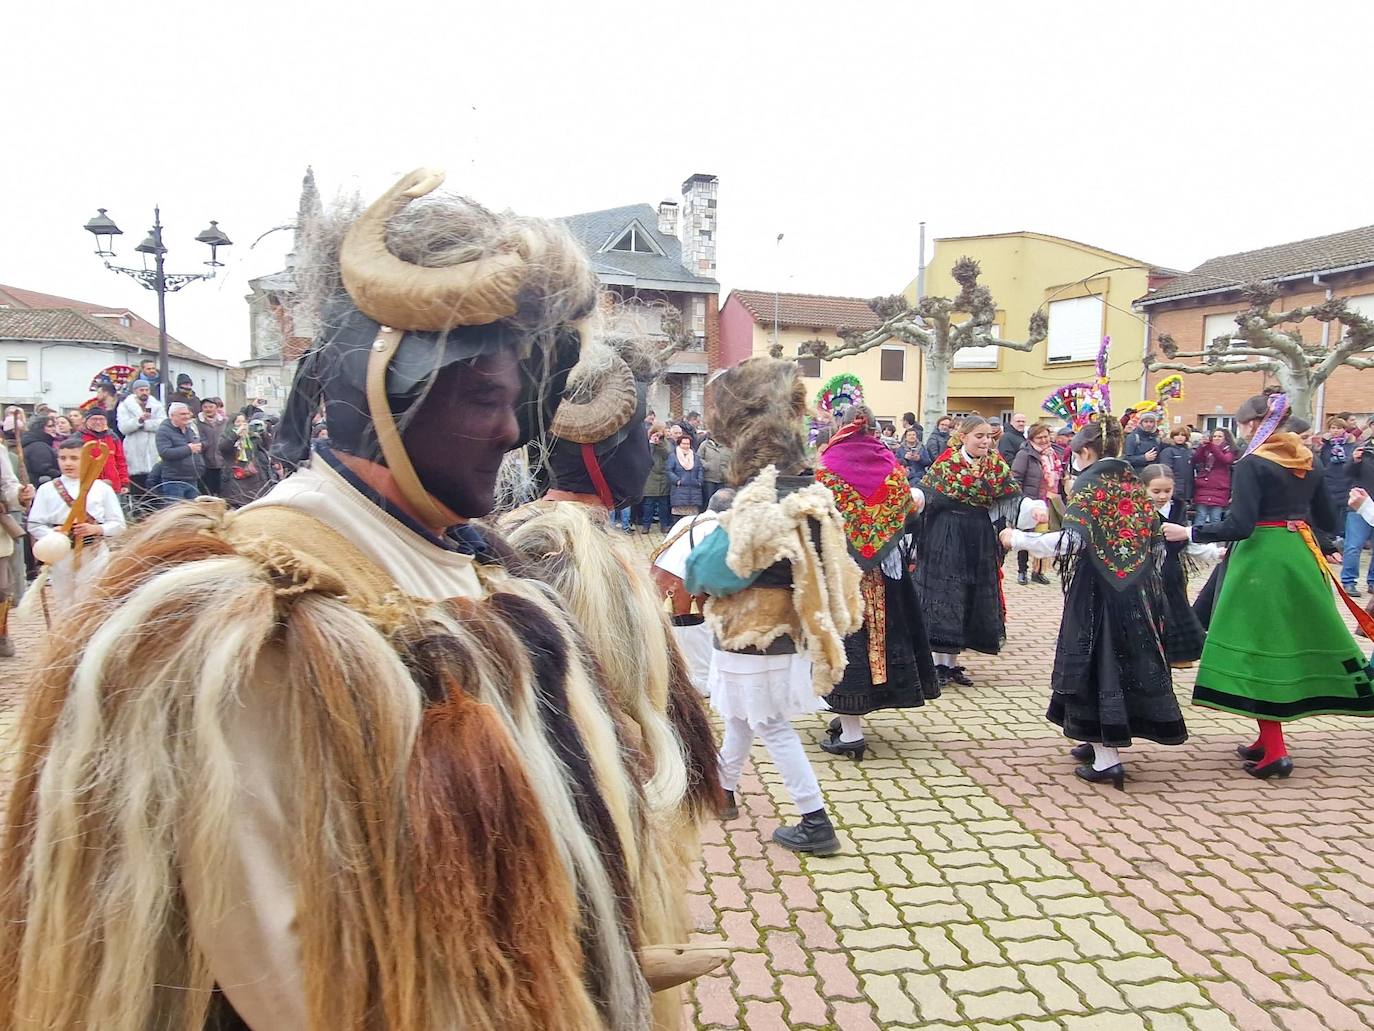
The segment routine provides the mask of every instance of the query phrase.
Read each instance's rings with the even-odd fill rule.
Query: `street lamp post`
[[[194,239],[210,247],[211,257],[205,264],[210,268],[207,273],[168,273],[165,269],[166,248],[163,244],[159,207],[155,206],[153,225],[144,241],[134,249],[144,257],[141,270],[113,265],[108,259],[115,256],[112,246],[114,236],[123,233],[102,207],[84,227],[97,241],[96,255],[105,259],[105,267],[129,276],[156,293],[158,302],[159,362],[161,385],[159,396],[164,402],[168,395],[167,386],[170,381],[165,299],[167,294],[177,291],[195,281],[212,279],[223,264],[218,258],[218,248],[231,246],[232,242],[214,220]],[[153,258],[153,268],[148,268],[148,256]]]

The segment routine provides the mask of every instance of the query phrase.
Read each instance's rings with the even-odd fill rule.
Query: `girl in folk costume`
[[[1195,664],[1201,655],[1205,639],[1205,631],[1187,595],[1190,568],[1194,563],[1218,561],[1226,553],[1218,545],[1166,541],[1162,567],[1164,642],[1166,656],[1171,666],[1179,669]],[[1173,470],[1164,464],[1154,464],[1143,468],[1140,478],[1161,520],[1166,523],[1186,524],[1186,500],[1175,496],[1177,486]]]
[[[915,496],[925,509],[920,531],[916,580],[939,682],[972,685],[962,666],[956,664],[957,655],[965,648],[996,655],[1005,636],[1005,606],[1000,584],[1002,555],[992,523],[1014,514],[1019,489],[1009,467],[993,446],[993,429],[983,416],[966,417],[951,445],[928,469]]]
[[[1297,434],[1286,430],[1291,411],[1285,394],[1253,396],[1241,405],[1235,421],[1251,445],[1233,467],[1231,507],[1222,521],[1191,527],[1166,523],[1164,532],[1169,541],[1234,542],[1218,575],[1218,585],[1194,693],[1195,704],[1257,718],[1260,736],[1250,745],[1237,748],[1248,773],[1259,778],[1290,776],[1293,768],[1281,726],[1287,721],[1320,714],[1373,715],[1374,705],[1370,665],[1331,601],[1329,580],[1366,631],[1371,619],[1342,591],[1322,556],[1335,550],[1326,538],[1339,524],[1319,466]]]
[[[1066,597],[1052,676],[1052,695],[1046,718],[1063,728],[1065,735],[1082,743],[1071,754],[1085,763],[1074,772],[1088,782],[1108,781],[1123,789],[1126,770],[1118,752],[1139,736],[1164,744],[1180,744],[1188,738],[1161,640],[1162,587],[1159,574],[1159,520],[1152,502],[1127,462],[1121,459],[1122,429],[1115,417],[1102,415],[1079,430],[1071,443],[1075,476],[1062,531],[1037,536],[1009,529],[1002,533],[1003,544],[1042,557],[1058,556]]]
[[[800,823],[775,830],[773,840],[789,850],[824,855],[836,853],[841,846],[826,810],[818,781],[790,718],[819,709],[819,697],[840,682],[846,667],[845,637],[862,625],[859,569],[848,556],[843,522],[831,493],[809,476],[802,428],[806,397],[794,362],[754,357],[722,373],[708,389],[709,421],[719,440],[733,449],[727,478],[738,490],[718,529],[697,545],[687,559],[685,585],[690,594],[709,594],[704,613],[717,641],[709,680],[710,702],[725,724],[718,771],[727,802],[721,814],[729,819],[738,813],[734,794],[755,735],[762,738],[801,816]]]
[[[825,700],[838,716],[821,748],[830,753],[862,761],[866,748],[861,717],[881,709],[917,707],[940,694],[924,624],[901,544],[910,523],[914,525],[918,512],[904,466],[875,433],[876,425],[871,410],[862,404],[847,410],[843,426],[818,453],[816,479],[830,490],[844,521],[849,553],[862,571],[864,625],[845,639],[847,666],[843,678]]]

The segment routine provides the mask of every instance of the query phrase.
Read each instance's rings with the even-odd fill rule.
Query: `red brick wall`
[[[707,366],[708,373],[723,367],[721,363],[722,355],[722,348],[719,303],[719,295],[708,295],[706,299],[706,344]]]
[[[1184,373],[1184,400],[1170,406],[1170,416],[1182,415],[1184,423],[1200,424],[1204,416],[1233,413],[1241,402],[1274,382],[1273,378],[1259,373],[1219,373],[1208,376]],[[1202,338],[1207,315],[1240,313],[1247,305],[1234,293],[1226,302],[1205,304],[1187,301],[1166,310],[1150,307],[1150,340],[1157,342],[1163,332],[1171,335],[1184,353],[1204,350],[1209,342]],[[1374,412],[1374,371],[1341,368],[1327,382],[1323,408],[1326,414],[1348,411],[1364,414]],[[1314,286],[1308,279],[1297,289],[1286,289],[1271,309],[1275,311],[1323,302],[1326,288]],[[1331,287],[1338,298],[1374,294],[1374,274],[1363,274]],[[1323,324],[1310,319],[1297,326],[1306,341],[1320,342]],[[1340,323],[1330,323],[1330,341],[1334,343],[1344,331]],[[1155,383],[1170,371],[1150,374],[1151,396]],[[1190,364],[1198,363],[1193,359],[1185,359]]]

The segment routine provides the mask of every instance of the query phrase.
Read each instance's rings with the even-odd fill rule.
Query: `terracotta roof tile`
[[[27,340],[57,340],[78,342],[123,343],[122,339],[99,321],[69,309],[56,309],[0,308],[0,339]]]
[[[90,321],[106,326],[113,335],[110,340],[123,343],[155,355],[158,350],[158,328],[125,307],[104,305],[0,284],[0,305],[8,305],[10,309],[29,309],[40,310],[63,309],[91,317]],[[229,365],[225,361],[207,356],[187,346],[169,334],[169,353],[177,357],[222,367]],[[115,317],[99,318],[94,316],[121,316],[126,314],[130,317],[130,326],[122,326]],[[98,337],[102,341],[108,338]]]
[[[1148,305],[1174,297],[1227,291],[1251,281],[1280,279],[1315,274],[1356,265],[1374,264],[1374,225],[1356,229],[1209,259],[1190,271],[1163,285],[1140,300],[1139,304]]]
[[[773,292],[735,289],[730,296],[737,299],[754,317],[757,322],[772,324],[775,311],[775,297],[779,324],[788,326],[814,328],[847,327],[857,329],[876,328],[881,322],[865,300],[860,298]]]

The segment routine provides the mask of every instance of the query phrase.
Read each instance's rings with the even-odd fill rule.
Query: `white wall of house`
[[[103,369],[116,364],[137,365],[139,352],[119,345],[0,339],[0,404],[18,404],[30,407],[41,402],[60,408],[74,407],[91,398],[91,380]],[[172,381],[182,372],[192,377],[195,392],[202,397],[225,396],[225,375],[222,367],[172,356],[169,363]]]

